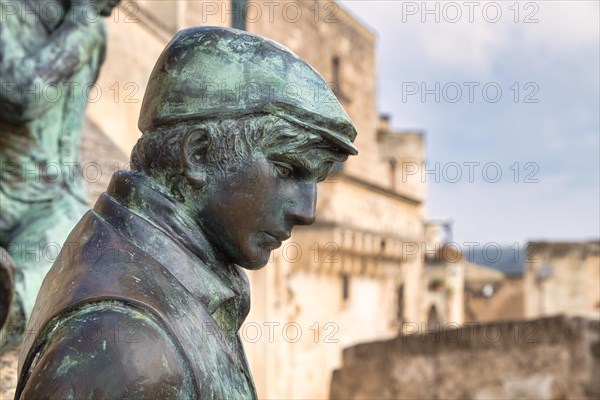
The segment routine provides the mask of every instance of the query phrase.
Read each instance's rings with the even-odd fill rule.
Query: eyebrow
[[[333,163],[329,164],[327,161],[321,162],[312,162],[307,159],[308,158],[301,154],[287,154],[279,154],[272,157],[274,161],[289,161],[296,167],[302,168],[302,173],[315,178],[317,181],[321,181],[327,178],[331,170]]]

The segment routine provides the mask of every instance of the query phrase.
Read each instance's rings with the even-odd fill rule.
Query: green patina
[[[55,379],[60,379],[69,373],[72,368],[77,368],[80,363],[86,361],[86,359],[81,357],[74,357],[70,355],[66,355],[62,360],[58,368],[55,372]]]
[[[48,249],[61,247],[68,234],[87,209],[84,178],[78,158],[82,124],[87,104],[88,88],[95,82],[105,54],[106,36],[103,18],[94,15],[89,5],[96,3],[104,16],[112,9],[108,0],[89,0],[73,2],[73,6],[64,7],[70,3],[58,0],[20,1],[0,0],[0,106],[0,212],[2,216],[0,227],[0,246],[8,249],[18,271],[15,275],[12,305],[14,318],[7,322],[0,335],[6,342],[0,344],[0,352],[19,339],[24,323],[17,319],[29,319],[39,288],[55,257]],[[49,8],[60,14],[43,12]]]

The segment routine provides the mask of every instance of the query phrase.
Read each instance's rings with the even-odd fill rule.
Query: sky
[[[417,129],[425,131],[428,171],[423,171],[427,187],[426,218],[431,219],[451,219],[453,227],[452,240],[458,243],[469,242],[525,243],[530,240],[597,240],[600,236],[600,64],[599,1],[499,1],[449,2],[427,1],[349,1],[338,2],[349,12],[377,34],[378,90],[378,109],[391,116],[392,127],[399,129]]]

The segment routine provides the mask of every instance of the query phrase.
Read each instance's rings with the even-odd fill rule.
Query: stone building
[[[525,318],[524,307],[524,300],[523,277],[519,276],[507,275],[495,269],[475,264],[468,264],[465,274],[465,289],[464,293],[465,313],[465,322],[482,322]]]
[[[377,88],[375,34],[332,1],[315,2],[301,1],[206,1],[138,0],[122,2],[109,20],[108,54],[97,85],[82,95],[88,96],[88,128],[108,137],[122,152],[128,154],[139,136],[137,121],[148,77],[159,54],[176,31],[189,26],[206,25],[234,26],[271,38],[287,46],[316,68],[333,86],[338,98],[356,125],[359,134],[356,143],[360,153],[338,169],[319,189],[316,224],[295,230],[292,238],[276,251],[267,268],[249,273],[252,289],[252,311],[241,330],[260,398],[328,398],[332,370],[341,366],[342,348],[358,343],[396,336],[402,321],[420,321],[422,312],[419,300],[422,265],[420,244],[424,241],[423,213],[425,186],[418,176],[407,173],[407,165],[424,163],[424,138],[420,131],[396,131],[389,126],[389,118],[379,116],[376,101]],[[101,170],[105,180],[118,167],[127,168],[120,154]],[[96,191],[106,182],[102,180],[95,184]]]
[[[600,311],[600,241],[590,241],[588,242],[529,242],[526,249],[524,284],[525,300],[525,313],[528,318],[562,313],[575,314],[593,314],[598,315]]]
[[[423,253],[424,267],[421,279],[420,314],[420,324],[409,324],[402,329],[405,334],[426,332],[437,328],[442,329],[459,326],[465,323],[518,319],[524,318],[524,303],[523,280],[522,275],[508,275],[496,269],[468,261],[458,245],[442,237],[441,231],[443,226],[450,230],[449,223],[427,222],[425,226],[425,245]]]
[[[533,318],[561,314],[587,314],[600,315],[600,244],[597,240],[589,242],[530,242],[522,252],[513,255],[524,265],[524,274],[504,274],[497,270],[472,264],[465,270],[465,322],[475,322]]]
[[[422,254],[424,266],[420,284],[421,288],[419,324],[411,323],[405,324],[403,331],[408,334],[415,333],[422,333],[430,330],[441,329],[446,326],[460,327],[464,320],[464,298],[465,270],[469,264],[463,256],[459,248],[448,243],[447,238],[442,238],[442,225],[448,225],[437,222],[427,222],[425,226],[425,242]]]

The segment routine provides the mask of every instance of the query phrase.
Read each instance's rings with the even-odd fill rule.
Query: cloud
[[[427,159],[431,162],[499,162],[505,170],[515,163],[535,162],[539,169],[537,176],[541,181],[533,186],[502,181],[497,184],[436,184],[429,181],[427,213],[429,217],[451,217],[455,222],[458,237],[513,242],[530,238],[567,239],[598,237],[599,233],[600,99],[600,51],[599,2],[585,1],[501,2],[502,18],[496,23],[487,22],[479,11],[472,23],[465,19],[453,24],[441,18],[437,24],[430,15],[422,23],[422,14],[406,15],[406,2],[384,1],[351,1],[342,3],[378,33],[378,58],[380,105],[382,111],[391,112],[393,126],[424,129],[427,136]],[[466,81],[476,81],[481,85],[493,81],[503,88],[503,97],[496,103],[487,102],[480,94],[472,104],[464,100],[454,104],[443,100],[437,103],[430,96],[423,102],[421,96],[414,96],[408,101],[402,102],[402,87],[407,82],[425,83],[429,89],[436,83],[456,82],[461,85]],[[525,84],[535,83],[534,104],[523,100],[534,91]],[[526,16],[538,20],[534,23],[523,23]],[[517,23],[514,8],[515,3],[520,7]],[[518,102],[513,98],[518,87]],[[426,2],[431,10],[435,2]],[[448,2],[441,2],[442,9]]]
[[[569,178],[561,174],[554,178],[548,177],[536,184],[514,183],[492,184],[486,183],[462,184],[429,184],[427,212],[430,217],[451,217],[454,222],[454,239],[459,242],[474,241],[508,243],[518,242],[522,243],[534,239],[561,240],[582,240],[597,239],[600,235],[600,196],[597,189],[589,188],[581,188],[569,189],[565,183]]]
[[[526,42],[533,45],[547,43],[558,53],[562,54],[566,51],[572,50],[577,51],[580,47],[598,46],[600,3],[595,1],[546,1],[537,3],[539,6],[539,23],[523,25],[523,29],[527,30],[527,34],[523,37]]]

